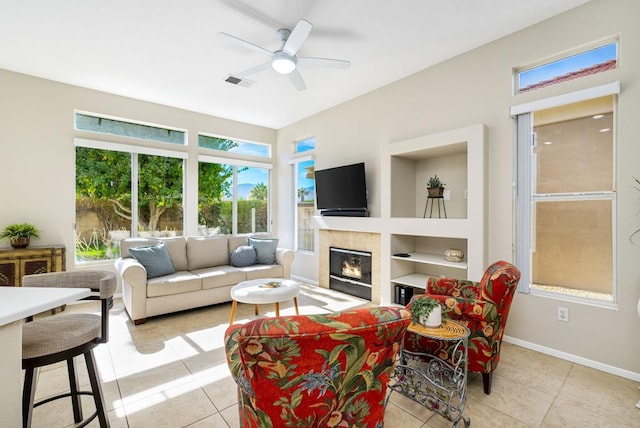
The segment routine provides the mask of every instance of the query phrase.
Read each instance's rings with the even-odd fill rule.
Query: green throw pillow
[[[269,238],[261,239],[249,237],[248,240],[249,245],[255,249],[257,257],[256,258],[258,264],[275,264],[276,260],[276,251],[279,239],[275,238]]]
[[[129,248],[129,252],[133,258],[134,258],[144,266],[147,272],[147,277],[148,279],[170,274],[175,273],[175,269],[173,265],[172,260],[165,242],[161,242],[152,246],[145,246]]]

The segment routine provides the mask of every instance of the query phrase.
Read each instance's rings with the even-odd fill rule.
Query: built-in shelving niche
[[[445,218],[445,210],[447,218],[467,218],[467,143],[463,142],[441,147],[437,147],[398,154],[391,156],[391,217],[398,218]],[[431,200],[427,208],[427,181],[436,174],[443,182],[448,196],[441,200]]]
[[[467,255],[467,239],[424,237],[412,235],[403,235],[391,234],[391,248],[392,252],[391,263],[391,280],[392,284],[408,285],[414,287],[424,289],[428,276],[443,276],[461,279],[467,279],[468,265],[465,258],[462,262],[451,262],[444,259],[444,254],[447,249],[453,248],[462,250]],[[399,253],[408,253],[410,257],[395,256]]]

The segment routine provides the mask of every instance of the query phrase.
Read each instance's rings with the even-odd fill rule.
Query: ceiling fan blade
[[[305,57],[297,57],[297,64],[299,65],[315,67],[321,67],[341,69],[347,69],[351,66],[349,61],[334,59],[323,58]]]
[[[302,77],[297,70],[293,71],[287,75],[292,84],[295,86],[298,91],[302,91],[306,90],[306,85]]]
[[[312,28],[312,24],[305,20],[301,19],[296,25],[290,34],[284,46],[283,47],[282,51],[289,55],[294,56],[301,47],[307,38]]]
[[[254,44],[223,32],[219,32],[218,35],[232,42],[244,47],[261,53],[266,54],[271,56],[273,53],[266,49]]]
[[[267,62],[243,71],[243,72],[237,74],[236,76],[241,77],[246,77],[266,69],[271,68],[271,62]]]

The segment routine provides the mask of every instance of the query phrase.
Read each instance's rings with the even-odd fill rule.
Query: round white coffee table
[[[288,300],[293,300],[296,314],[299,314],[297,301],[297,297],[299,293],[299,284],[292,280],[288,280],[280,278],[263,278],[258,279],[243,281],[232,287],[231,291],[232,305],[229,325],[233,324],[233,322],[238,302],[251,304],[255,304],[255,315],[258,315],[258,305],[263,304],[275,304],[275,311],[277,318],[279,315],[279,303]]]

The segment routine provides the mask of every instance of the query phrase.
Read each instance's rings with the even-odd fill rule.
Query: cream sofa
[[[294,251],[277,247],[275,255],[275,264],[256,264],[245,267],[235,267],[230,265],[230,254],[238,247],[248,245],[248,236],[223,236],[207,237],[195,236],[191,237],[157,238],[125,238],[120,243],[120,258],[115,261],[115,267],[122,281],[122,298],[127,312],[132,321],[137,325],[145,322],[147,317],[230,301],[230,289],[239,282],[251,279],[275,277],[289,279]],[[130,255],[129,248],[157,245],[160,241],[165,242],[174,267],[175,273],[147,279],[147,269]],[[254,236],[259,239],[265,236]]]

